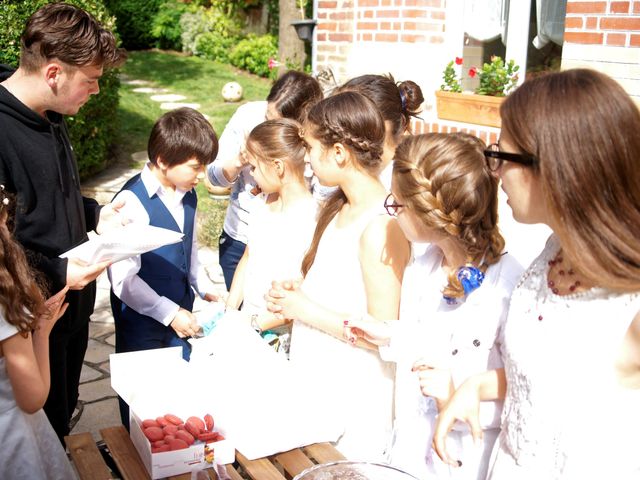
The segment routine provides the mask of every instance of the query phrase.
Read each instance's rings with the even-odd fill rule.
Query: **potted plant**
[[[468,74],[471,78],[478,77],[480,83],[474,92],[463,92],[454,64],[460,66],[463,62],[463,58],[457,57],[447,65],[443,72],[443,83],[436,93],[436,103],[439,118],[496,127],[501,127],[499,112],[500,105],[504,99],[517,84],[519,68],[512,59],[506,63],[499,56],[493,56],[490,63],[485,63],[481,68],[473,67],[468,70]]]
[[[309,0],[296,0],[296,5],[300,12],[301,16],[301,20],[291,22],[291,24],[296,30],[296,32],[299,38],[304,41],[311,41],[313,37],[313,30],[316,24],[317,23],[315,19],[307,19],[305,14],[308,3]]]

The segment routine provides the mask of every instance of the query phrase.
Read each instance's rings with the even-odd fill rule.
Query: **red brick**
[[[405,6],[412,6],[433,7],[442,7],[442,0],[405,0]]]
[[[349,19],[353,18],[351,12],[347,12],[341,11],[340,12],[336,12],[330,13],[329,18],[333,20],[342,20]]]
[[[633,13],[640,13],[640,1],[636,0],[637,1],[634,1],[633,9]]]
[[[363,42],[364,41],[373,41],[373,35],[370,33],[366,33],[362,35]]]
[[[402,23],[398,22],[394,22],[393,25],[393,29],[396,30],[402,30]]]
[[[329,43],[327,43],[318,46],[318,52],[321,53],[333,53],[337,51],[337,50],[336,46]]]
[[[326,33],[318,33],[317,36],[317,41],[320,42],[326,41],[327,37]]]
[[[429,42],[433,44],[440,44],[444,43],[444,37],[443,37],[439,35],[434,35],[429,38]]]
[[[606,36],[606,45],[620,46],[624,46],[626,45],[626,41],[627,35],[622,33],[608,33]]]
[[[317,17],[319,19],[326,19],[327,17],[327,13],[325,12],[318,12]]]
[[[324,23],[320,23],[317,27],[318,31],[336,31],[337,29],[337,25],[339,25],[335,22],[325,22]]]
[[[358,22],[357,25],[357,29],[360,30],[377,30],[379,25],[375,22]]]
[[[489,134],[489,138],[488,143],[490,144],[497,143],[498,141],[498,134],[494,132],[490,132]]]
[[[629,13],[630,2],[626,1],[613,1],[610,5],[610,13],[621,13],[625,14]]]
[[[344,33],[333,33],[329,34],[329,41],[335,41],[339,42],[341,41],[350,42],[352,39],[352,35]]]
[[[398,18],[399,16],[399,11],[397,10],[378,10],[376,13],[376,17],[379,18]]]
[[[569,43],[588,44],[603,44],[604,33],[588,32],[565,32],[564,37],[565,42]]]
[[[358,6],[361,7],[375,7],[380,5],[380,1],[378,0],[358,0]]]
[[[406,9],[408,10],[403,10],[403,17],[408,18],[426,18],[428,15],[428,11],[424,10],[416,9]]]
[[[430,12],[430,16],[432,19],[441,20],[445,20],[445,13],[446,12],[442,11],[435,10]]]
[[[581,13],[606,13],[606,2],[576,2],[568,1],[566,9],[566,14]]]
[[[391,6],[391,0],[381,0],[381,6]]]
[[[318,9],[322,9],[326,8],[329,9],[333,9],[337,8],[337,1],[336,1],[319,0],[318,5]]]
[[[640,34],[632,34],[630,37],[630,46],[635,47],[640,47]]]
[[[581,29],[583,26],[583,18],[581,17],[566,17],[565,22],[565,28],[570,29],[574,28],[577,29]]]
[[[606,30],[636,30],[640,31],[640,17],[607,17],[601,19],[600,24],[600,28]]]
[[[374,11],[372,10],[367,10],[363,12],[363,17],[366,18],[373,18],[374,16]]]
[[[489,139],[488,141],[489,136],[487,131],[480,131],[478,137],[486,143],[484,144],[489,144]]]
[[[447,125],[442,125],[441,123],[440,128],[440,133],[449,133],[449,126]]]
[[[353,30],[353,26],[351,22],[340,22],[339,25],[338,31],[343,32],[352,32]]]
[[[598,21],[598,17],[587,17],[586,22],[586,29],[592,29],[590,30],[597,29]]]
[[[391,30],[392,28],[392,24],[389,22],[381,22],[380,25],[380,30]]]
[[[398,34],[392,33],[378,33],[374,36],[376,41],[385,42],[397,42],[398,40]]]
[[[404,34],[402,35],[401,36],[401,41],[407,43],[413,43],[424,42],[425,40],[425,36],[421,35]]]

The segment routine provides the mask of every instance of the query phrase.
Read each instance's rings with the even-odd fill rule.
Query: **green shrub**
[[[151,27],[154,17],[158,11],[159,7],[165,0],[104,0],[111,14],[115,16],[118,30],[124,47],[131,50],[144,49],[150,48],[154,46],[156,41],[151,32]]]
[[[238,37],[234,36],[224,36],[216,32],[205,32],[198,35],[195,40],[194,54],[210,60],[215,60],[224,63],[230,63],[230,58],[229,58],[232,47],[238,42]]]
[[[182,47],[181,37],[182,31],[180,24],[180,18],[190,8],[184,3],[173,0],[162,4],[153,18],[151,32],[152,36],[156,39],[156,47],[164,49],[170,49],[180,51]]]
[[[232,50],[230,56],[230,61],[232,65],[263,77],[275,76],[276,69],[270,70],[268,64],[270,58],[277,58],[278,51],[277,38],[269,34],[261,36],[250,34],[247,38],[239,42]]]
[[[100,81],[101,94],[92,97],[77,115],[67,118],[71,138],[78,163],[80,173],[83,177],[104,167],[108,159],[109,148],[113,141],[115,132],[119,82],[116,70],[106,71]],[[46,0],[5,0],[0,5],[0,24],[4,26],[0,31],[0,62],[17,67],[20,53],[20,36],[28,18],[32,13],[43,5],[50,2]],[[115,19],[109,15],[101,0],[68,0],[69,3],[82,7],[91,13],[107,28],[114,29]]]

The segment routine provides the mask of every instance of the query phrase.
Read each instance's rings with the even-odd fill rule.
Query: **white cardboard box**
[[[227,437],[227,433],[216,417],[215,411],[197,387],[191,388],[194,383],[189,365],[181,358],[181,347],[168,348],[110,355],[110,362],[112,386],[130,406],[130,436],[151,478],[156,479],[187,472],[201,470],[212,466],[210,453],[212,450],[215,462],[223,464],[232,463],[235,458],[235,447]],[[216,422],[214,429],[224,435],[226,440],[210,443],[196,442],[187,449],[166,452],[152,453],[150,443],[143,433],[141,427],[142,420],[153,419],[171,412],[184,420],[191,416],[204,417],[205,413],[210,413]]]

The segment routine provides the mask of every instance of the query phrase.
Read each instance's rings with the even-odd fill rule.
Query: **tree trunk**
[[[278,59],[281,64],[278,71],[279,76],[288,69],[287,64],[291,68],[302,69],[305,58],[304,42],[298,38],[295,28],[289,24],[293,21],[301,20],[300,10],[296,6],[296,0],[279,0],[279,46]]]

